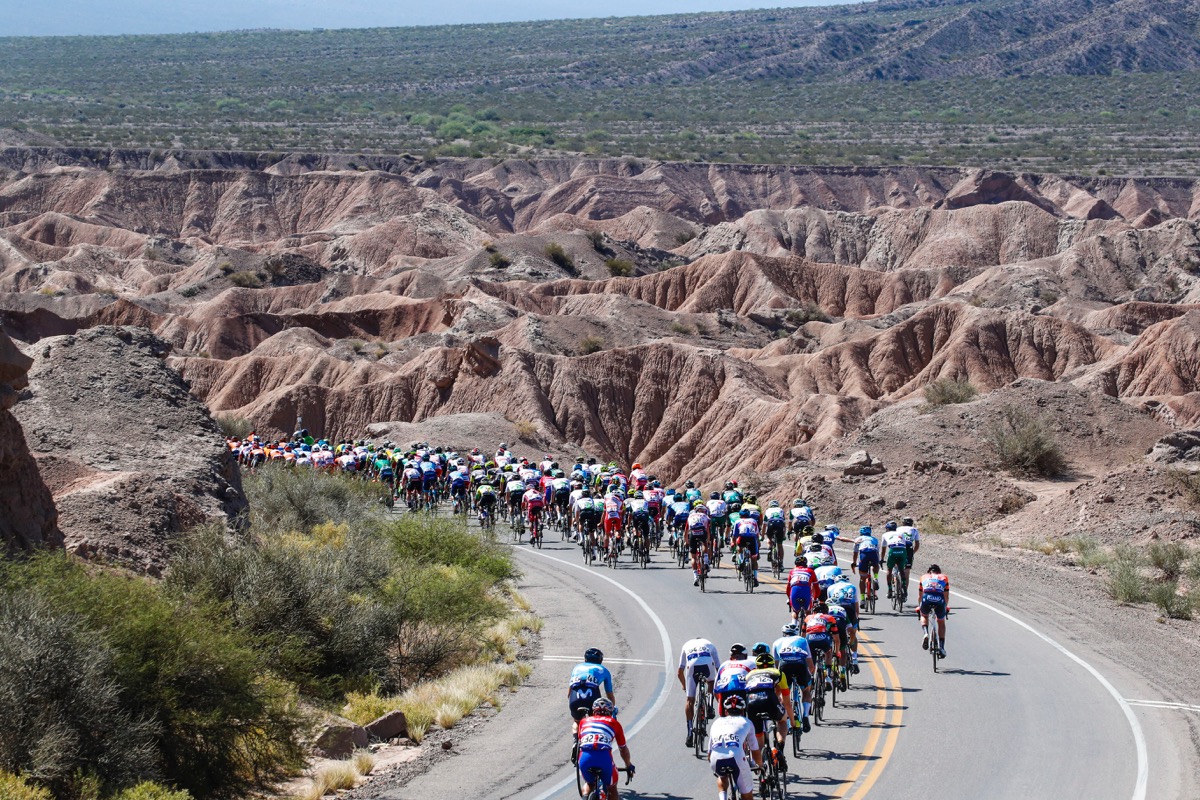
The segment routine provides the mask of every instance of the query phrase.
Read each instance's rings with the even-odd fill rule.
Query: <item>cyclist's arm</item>
[[[857,573],[857,567],[859,551],[859,544],[855,543],[852,555],[851,566],[850,564],[852,573]]]
[[[677,676],[681,686],[686,689],[685,673],[685,669],[683,666],[679,666],[677,673]]]

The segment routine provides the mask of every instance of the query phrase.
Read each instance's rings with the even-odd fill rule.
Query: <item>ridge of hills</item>
[[[708,483],[734,473],[763,488],[806,492],[851,516],[896,504],[984,525],[1014,512],[1013,496],[1039,509],[1044,489],[998,469],[983,441],[988,424],[1010,406],[1037,410],[1068,447],[1073,486],[1123,475],[1145,490],[1125,511],[1164,491],[1172,511],[1145,515],[1146,535],[1191,536],[1200,530],[1200,518],[1170,486],[1163,462],[1136,466],[1161,436],[1200,425],[1200,185],[1189,179],[1080,178],[961,169],[813,169],[592,159],[395,161],[388,171],[339,168],[338,158],[287,157],[266,165],[259,156],[13,149],[0,156],[0,326],[32,356],[63,351],[50,337],[112,343],[112,325],[149,328],[151,345],[210,412],[247,418],[263,434],[288,433],[297,421],[329,437],[360,436],[368,429],[412,433],[427,419],[444,435],[495,430],[496,444],[517,432],[526,447],[642,462],[669,481],[686,476]],[[942,377],[968,380],[983,394],[972,402],[923,414],[921,391]],[[883,474],[858,476],[842,467],[861,448],[887,465]],[[49,433],[30,447],[43,464],[57,456]],[[87,491],[82,467],[50,487]],[[209,495],[225,503],[221,480],[204,477]],[[1058,498],[1058,521],[1072,530]]]
[[[657,158],[818,163],[960,163],[1034,171],[1194,172],[1200,80],[1200,4],[1195,0],[926,0],[922,1],[607,19],[333,31],[256,31],[193,35],[0,39],[0,117],[15,127],[0,133],[0,143],[371,153],[424,152],[445,155],[540,153],[646,154]]]

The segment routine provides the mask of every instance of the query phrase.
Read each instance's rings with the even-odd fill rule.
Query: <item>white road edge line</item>
[[[663,685],[653,705],[647,710],[627,733],[627,738],[632,738],[665,706],[672,684],[671,668],[673,651],[665,625],[659,617],[640,595],[619,582],[590,568],[531,549],[522,549],[518,551],[551,560],[581,571],[610,583],[631,597],[649,617],[658,631],[663,647],[663,660],[664,676]],[[533,800],[547,800],[574,782],[573,774],[535,797]]]
[[[629,659],[609,658],[605,657],[605,663],[632,665],[643,665],[659,667],[663,666],[662,662],[642,659]],[[545,661],[566,662],[574,663],[579,661],[579,656],[542,655],[541,660]]]
[[[1062,654],[1085,669],[1103,686],[1119,705],[1129,724],[1134,738],[1137,758],[1137,771],[1132,800],[1145,800],[1147,794],[1148,774],[1148,759],[1146,742],[1143,730],[1129,702],[1120,693],[1111,682],[1100,673],[1096,668],[1050,637],[1014,616],[990,604],[965,594],[955,589],[952,593],[967,601],[985,608],[1007,619],[1040,638]]]
[[[1129,723],[1134,740],[1137,760],[1137,769],[1132,800],[1145,800],[1147,795],[1148,775],[1148,761],[1147,746],[1143,730],[1130,702],[1126,700],[1111,682],[1100,673],[1097,669],[1052,638],[1016,617],[988,603],[968,595],[958,590],[953,590],[953,594],[969,602],[976,604],[1001,616],[1040,638],[1062,654],[1082,667],[1094,677],[1116,701]]]
[[[1192,705],[1167,701],[1143,700],[1130,699],[1126,702],[1133,706],[1156,708],[1185,710],[1200,713],[1200,705]]]

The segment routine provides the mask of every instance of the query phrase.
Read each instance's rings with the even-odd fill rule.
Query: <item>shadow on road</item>
[[[939,674],[990,677],[1007,677],[1011,675],[1010,673],[990,670],[969,670],[957,668],[946,669],[945,667],[939,670]]]

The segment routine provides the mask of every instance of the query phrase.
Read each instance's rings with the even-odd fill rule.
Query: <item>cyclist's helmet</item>
[[[591,490],[585,487],[581,490],[581,497],[591,497]]]
[[[642,465],[639,463],[634,463],[631,468],[632,469],[642,469]]]
[[[725,711],[730,714],[739,715],[744,713],[746,705],[745,699],[739,695],[734,694],[728,696],[723,700],[722,705]]]
[[[825,543],[824,536],[820,533],[814,533],[809,541],[813,544],[822,545]]]
[[[650,481],[650,488],[661,488],[661,482],[655,478]]]
[[[772,508],[778,508],[780,505],[778,501],[776,500],[771,500],[768,505]]]
[[[732,486],[733,488],[737,488],[738,484],[738,480],[731,480]]]
[[[860,527],[859,532],[860,535],[871,535],[872,531],[871,527],[865,525]]]
[[[697,509],[704,508],[705,504],[700,500],[693,501],[692,508]]]
[[[828,605],[823,601],[818,601],[813,604],[812,609],[813,613],[823,614],[828,612]]]
[[[638,490],[633,493],[632,497],[635,499],[642,499],[643,495],[642,491]]]
[[[761,669],[773,668],[775,663],[773,656],[768,652],[757,655],[755,662],[756,666]]]
[[[734,643],[730,648],[730,654],[731,658],[744,658],[747,653],[745,646],[740,643]]]
[[[734,484],[732,482],[728,481],[724,483],[724,488],[727,490],[731,490],[734,488]]]
[[[757,657],[761,657],[762,655],[770,653],[770,646],[768,643],[759,641],[752,648],[752,654]]]
[[[804,504],[802,500],[800,499],[795,499],[792,503],[793,508],[794,507],[802,507]]]
[[[941,570],[940,566],[936,564],[931,564],[928,570],[928,573],[933,573],[940,574]]]
[[[902,518],[902,525],[910,527],[914,525],[914,520],[911,518]]]
[[[757,505],[757,496],[752,494],[746,497],[746,501],[748,505]]]
[[[599,716],[612,716],[614,709],[613,702],[604,696],[595,700],[592,705],[591,714]]]
[[[799,629],[795,623],[788,623],[783,626],[780,633],[784,636],[792,636],[797,635]]]
[[[885,523],[885,531],[893,531],[897,530],[897,523],[894,521],[889,521]]]
[[[601,664],[603,660],[603,654],[601,650],[593,647],[586,650],[584,654],[584,661],[590,663]]]
[[[795,566],[800,567],[807,567],[807,560],[805,556],[801,555],[797,555],[794,560]]]
[[[475,447],[471,450],[472,455],[479,455],[481,451],[479,447]]]
[[[690,488],[695,488],[695,486],[694,481],[690,480],[688,480],[685,484],[685,488],[692,489]]]
[[[719,492],[714,491],[710,493],[710,499],[713,500],[719,500],[720,496]]]

